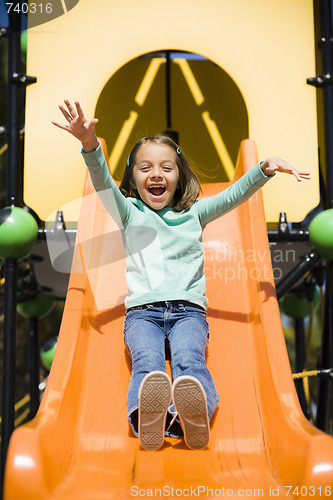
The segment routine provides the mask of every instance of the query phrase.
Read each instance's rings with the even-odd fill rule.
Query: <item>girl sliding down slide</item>
[[[112,178],[95,132],[96,118],[88,122],[78,101],[74,106],[67,100],[59,107],[68,125],[52,122],[56,126],[69,132],[82,143],[81,151],[96,190],[109,213],[123,231],[127,263],[126,274],[128,293],[125,302],[124,342],[132,360],[132,370],[128,393],[128,420],[135,435],[139,437],[141,445],[149,451],[162,447],[165,435],[178,437],[183,435],[188,448],[203,449],[208,445],[210,433],[210,421],[217,407],[219,399],[214,382],[206,364],[205,356],[209,335],[209,326],[206,320],[208,303],[205,293],[205,277],[203,271],[204,254],[202,233],[206,225],[246,201],[278,172],[294,175],[298,181],[310,178],[310,173],[298,170],[277,157],[270,157],[256,165],[226,190],[212,197],[198,200],[200,184],[179,146],[165,134],[142,138],[133,148],[128,158],[123,178],[119,188]],[[157,243],[144,262],[138,251],[138,239],[149,246],[153,233]],[[165,350],[166,340],[170,348],[173,385],[166,373]],[[132,230],[140,226],[140,233]]]

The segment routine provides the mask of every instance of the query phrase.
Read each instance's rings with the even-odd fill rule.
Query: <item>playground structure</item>
[[[41,498],[46,499],[130,498],[133,491],[168,487],[184,491],[204,485],[214,492],[223,487],[230,492],[260,488],[268,499],[271,490],[279,491],[279,497],[287,497],[286,485],[314,491],[319,499],[321,487],[328,492],[333,478],[333,439],[311,426],[305,418],[299,406],[292,379],[281,327],[269,257],[267,237],[260,194],[256,195],[245,205],[209,225],[205,234],[207,292],[210,302],[208,313],[211,335],[207,362],[220,394],[222,403],[213,423],[210,444],[205,451],[189,452],[182,441],[169,438],[161,453],[148,453],[141,449],[137,439],[129,431],[127,420],[126,390],[130,373],[121,334],[124,312],[123,304],[105,308],[105,297],[112,303],[119,302],[119,288],[112,285],[106,276],[114,276],[115,284],[122,281],[123,267],[118,261],[105,264],[105,241],[115,228],[93,189],[88,177],[82,204],[74,259],[81,263],[84,272],[71,274],[61,332],[47,388],[35,419],[14,432],[9,450],[5,483],[5,499]],[[256,148],[251,140],[242,145],[237,177],[256,162]],[[228,186],[221,184],[204,186],[204,195],[213,195]],[[226,269],[234,271],[234,278],[227,283],[220,276]],[[244,280],[244,273],[255,278]],[[96,266],[96,254],[102,265]]]
[[[131,486],[159,488],[163,484],[185,489],[190,485],[205,483],[215,491],[222,484],[231,489],[262,487],[268,497],[272,488],[281,488],[280,495],[288,496],[283,486],[314,488],[319,499],[319,489],[332,484],[332,440],[306,422],[298,405],[284,346],[272,275],[262,281],[254,276],[253,269],[261,271],[270,266],[266,233],[260,195],[206,231],[206,273],[219,264],[216,249],[221,246],[246,254],[251,251],[258,256],[254,263],[234,261],[231,268],[236,271],[241,265],[250,277],[249,284],[234,279],[226,289],[214,273],[208,287],[210,306],[208,313],[212,336],[208,362],[221,392],[222,406],[213,423],[211,444],[207,451],[209,466],[201,473],[202,455],[188,455],[181,445],[165,447],[162,457],[153,460],[139,450],[137,441],[128,435],[124,400],[129,371],[123,351],[121,334],[123,313],[121,285],[113,291],[105,280],[104,260],[97,266],[89,266],[89,252],[80,256],[84,241],[93,241],[97,233],[99,245],[110,231],[109,223],[91,192],[89,182],[80,181],[78,150],[66,139],[49,160],[47,184],[51,183],[58,199],[45,208],[35,190],[37,177],[41,188],[43,177],[33,143],[48,115],[43,105],[36,109],[36,102],[43,101],[50,86],[41,68],[37,69],[33,57],[27,71],[41,76],[42,83],[29,88],[26,123],[25,184],[24,200],[44,220],[54,220],[58,206],[64,208],[65,221],[78,220],[77,206],[81,209],[74,258],[80,269],[71,276],[57,353],[41,408],[33,421],[15,432],[10,447],[7,465],[5,498],[101,498],[108,494],[125,498],[131,494]],[[162,30],[163,43],[155,40],[155,48],[174,47],[203,54],[228,69],[241,89],[247,106],[249,135],[257,138],[261,156],[268,152],[272,145],[291,160],[295,152],[286,139],[290,131],[286,125],[281,133],[282,112],[269,135],[263,121],[264,113],[254,96],[255,78],[254,58],[249,62],[254,71],[246,81],[248,68],[241,71],[231,58],[223,55],[224,65],[216,47],[197,46],[192,33],[186,42],[173,32],[171,38]],[[309,98],[309,86],[307,90],[289,103],[306,114],[307,144],[299,151],[305,133],[299,121],[288,126],[300,128],[293,136],[294,148],[302,157],[303,168],[316,164],[317,139],[314,94]],[[326,262],[326,313],[323,329],[323,354],[318,367],[323,371],[332,367],[332,320],[330,316],[332,265]],[[151,53],[151,41],[148,37],[136,47],[124,47],[123,60],[114,56],[93,70],[97,86],[118,68],[138,54]],[[303,278],[305,273],[323,267],[318,254],[310,249],[300,265],[277,284],[277,296],[281,297]],[[331,382],[327,373],[321,384],[317,426],[327,432],[331,419]],[[221,147],[221,136],[209,133],[222,165],[226,182],[205,186],[204,193],[208,196],[226,187],[232,179],[231,165]],[[295,205],[287,209],[288,218],[297,222],[319,202],[312,189],[304,195],[309,205],[300,203],[296,189],[289,194]],[[281,219],[277,231],[269,231],[270,240],[308,239],[308,229],[291,229]],[[253,143],[243,143],[236,176],[258,161]],[[332,196],[329,141],[326,141],[326,172],[323,208],[332,208]],[[59,157],[61,149],[66,147],[66,162],[73,164],[72,179],[69,173],[68,190],[62,190],[58,166],[65,161]],[[98,102],[91,92],[92,81],[88,79],[80,90],[79,98],[87,103],[88,112],[98,108]],[[15,287],[15,259],[7,258],[6,288]],[[113,163],[119,142],[114,139],[110,157],[110,171],[116,171],[125,150],[118,154],[118,162]],[[8,410],[3,428],[3,443],[7,443],[12,430],[11,417]],[[53,21],[64,37],[71,23],[69,16]],[[278,213],[275,204],[265,203],[266,220],[277,221]],[[305,27],[312,21],[312,2],[302,2]],[[201,108],[200,114],[208,131],[217,130],[206,109]],[[47,138],[37,153],[44,159],[51,146]],[[114,400],[120,403],[117,417],[108,420]],[[300,8],[296,1],[296,7],[284,6],[295,21]],[[83,0],[77,8],[84,20],[89,10]],[[178,57],[178,65],[185,79],[186,58]],[[94,360],[106,352],[108,356],[97,370]],[[121,462],[121,456],[126,456],[126,466],[120,468],[109,465]],[[142,74],[146,75],[155,58],[151,55]],[[230,378],[236,358],[240,367],[234,378]],[[85,196],[81,203],[69,203],[75,198],[80,198],[85,184]],[[58,80],[74,86],[69,91],[74,94],[75,84],[60,76]],[[330,82],[322,78],[326,85],[323,92],[329,98]],[[275,91],[264,81],[258,90]],[[99,214],[94,223],[86,223],[88,215]],[[112,277],[121,270],[118,261],[112,268]],[[97,401],[103,401],[100,415],[95,415]],[[166,129],[178,122],[174,113],[174,121],[167,119]],[[168,64],[168,51],[162,51],[163,63]],[[38,41],[31,36],[32,55]],[[235,395],[235,386],[244,388],[243,393]],[[121,14],[121,8],[114,6],[115,18]],[[54,108],[51,97],[48,93],[48,109]],[[140,106],[139,89],[135,96],[135,103]],[[276,200],[277,195],[270,191],[267,198]],[[60,230],[69,233],[60,218]],[[305,67],[301,61],[297,66],[301,74]],[[253,37],[251,49],[259,48]],[[129,480],[131,469],[139,472]],[[47,236],[47,229],[40,228],[39,233]],[[14,191],[8,191],[9,206]],[[289,84],[283,91],[292,95]],[[107,455],[107,471],[102,464]],[[324,6],[329,2],[321,2],[322,18]],[[323,67],[323,76],[331,72]],[[311,83],[320,85],[320,77]],[[77,193],[70,192],[75,183]],[[240,30],[246,29],[239,19]],[[215,236],[228,235],[228,240]],[[57,438],[47,440],[53,433]],[[131,143],[131,132],[126,137]],[[226,338],[220,332],[229,332]]]

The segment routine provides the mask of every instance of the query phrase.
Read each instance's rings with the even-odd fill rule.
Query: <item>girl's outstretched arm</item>
[[[65,125],[55,121],[52,121],[53,124],[61,129],[70,133],[81,142],[84,150],[86,152],[92,151],[98,147],[98,142],[95,130],[95,126],[98,122],[98,119],[94,119],[89,122],[85,117],[79,102],[75,100],[75,108],[67,98],[64,102],[67,108],[67,110],[63,104],[58,106],[69,125]]]
[[[294,175],[299,182],[303,179],[310,179],[310,172],[297,170],[285,161],[277,157],[268,157],[265,161],[261,163],[260,167],[262,171],[263,171],[265,175],[271,175],[275,172],[279,172],[286,173]]]
[[[258,189],[262,187],[274,176],[276,172],[288,173],[295,176],[298,181],[305,179],[310,179],[310,173],[306,171],[299,171],[283,160],[276,157],[270,157],[254,167],[247,172],[239,179],[222,192],[209,198],[204,198],[197,201],[197,207],[201,223],[203,228],[208,223],[235,208],[249,199]]]

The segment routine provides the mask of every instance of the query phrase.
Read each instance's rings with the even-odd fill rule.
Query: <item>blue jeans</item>
[[[172,376],[174,380],[181,375],[190,375],[196,377],[202,384],[205,390],[207,399],[208,415],[210,419],[216,410],[219,399],[212,377],[207,367],[205,355],[209,337],[209,327],[206,317],[206,311],[199,306],[183,300],[157,302],[131,308],[126,311],[124,326],[124,341],[128,352],[132,360],[132,370],[128,393],[128,419],[135,435],[137,436],[138,393],[141,382],[146,374],[156,370],[166,372],[166,345],[170,348]],[[166,435],[177,436],[182,434],[180,426],[176,424],[170,430],[165,432]],[[167,424],[170,419],[168,414]]]

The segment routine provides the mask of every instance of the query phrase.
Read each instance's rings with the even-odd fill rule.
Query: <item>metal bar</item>
[[[30,407],[29,420],[34,418],[38,410],[39,406],[39,370],[40,366],[39,357],[39,345],[38,322],[38,318],[32,316],[29,320],[29,329],[28,352],[29,385],[30,403]]]
[[[327,270],[326,277],[326,284],[325,299],[324,314],[322,328],[322,344],[321,355],[318,367],[321,369],[326,369],[333,366],[333,333],[331,329],[332,321],[332,309],[331,305],[333,300],[333,263],[330,263]],[[316,422],[316,426],[320,429],[328,433],[330,429],[330,420],[332,426],[333,417],[330,413],[330,404],[332,408],[333,401],[332,386],[332,380],[321,378],[319,383]]]
[[[333,367],[333,312],[332,308],[333,302],[333,262],[331,261],[328,266],[328,276],[327,280],[329,283],[328,312],[328,341],[325,347],[328,349],[329,355],[328,367]],[[331,379],[330,389],[328,394],[329,416],[328,430],[333,436],[333,379]]]
[[[15,364],[16,358],[15,354],[16,346],[16,304],[17,282],[17,261],[14,259],[6,259],[5,264],[5,285],[4,308],[4,328],[3,351],[2,393],[2,429],[1,433],[2,437],[1,448],[1,479],[3,481],[6,458],[10,437],[14,429],[14,420],[15,412],[14,408],[15,400]]]
[[[53,233],[54,235],[54,230],[52,229],[41,228],[39,229],[38,230],[38,240],[42,240],[43,241],[47,239],[47,235]],[[77,229],[75,228],[67,228],[63,230],[63,233],[69,237],[72,237],[73,241],[77,233]]]
[[[166,51],[166,70],[165,74],[166,102],[166,115],[167,129],[172,129],[171,105],[171,70],[170,51]]]
[[[332,82],[323,87],[324,114],[325,132],[326,181],[326,204],[325,208],[333,208],[333,144],[332,140],[333,134],[333,85]],[[332,11],[331,0],[321,0],[321,36],[320,45],[322,57],[322,67],[323,73],[333,76],[333,61],[332,38]]]
[[[294,320],[295,334],[295,357],[296,355],[295,364],[296,370],[298,373],[303,371],[305,365],[306,351],[305,341],[304,320],[303,318],[298,318]],[[305,395],[303,381],[302,379],[295,379],[294,381],[298,396],[301,407],[303,412],[305,416],[309,419],[310,415]]]
[[[314,251],[310,251],[312,252],[304,258],[298,265],[298,266],[288,273],[278,284],[276,288],[277,298],[278,300],[286,293],[291,289],[294,284],[305,275],[305,273],[312,269],[320,259],[320,257],[318,253]]]
[[[21,18],[20,14],[21,8],[18,13],[11,9],[9,13],[8,44],[8,79],[7,102],[7,121],[6,128],[8,149],[7,153],[6,176],[6,199],[7,205],[17,205],[22,203],[22,174],[19,182],[20,121],[20,87],[12,77],[20,72],[20,56]],[[4,326],[2,390],[2,432],[1,455],[1,482],[3,483],[5,464],[10,437],[14,428],[15,379],[16,319],[17,269],[17,261],[13,259],[5,259],[5,266]]]
[[[20,73],[20,61],[21,47],[20,42],[21,32],[20,34],[21,18],[20,13],[11,9],[9,13],[8,60],[8,80],[7,103],[7,122],[6,131],[8,148],[7,153],[6,187],[7,205],[11,205],[22,206],[23,200],[22,185],[22,166],[20,156],[20,86],[14,76]]]
[[[277,242],[281,241],[285,242],[294,241],[308,241],[309,239],[309,232],[310,231],[306,230],[294,229],[296,230],[289,230],[288,234],[287,236],[281,235],[280,231],[276,230],[269,230],[267,231],[269,242]]]
[[[322,70],[324,75],[329,75],[330,79],[322,89],[323,93],[324,117],[325,141],[326,192],[324,209],[329,209],[333,208],[333,144],[332,140],[333,134],[333,83],[332,79],[333,73],[332,23],[332,9],[331,0],[320,0],[320,22],[321,32],[320,45],[322,64]],[[327,265],[326,281],[325,304],[322,339],[322,357],[321,362],[324,368],[328,368],[332,366],[333,356],[333,315],[332,311],[333,299],[333,263],[331,262]],[[332,432],[333,420],[333,382],[321,379],[319,385],[319,392],[317,416],[317,424],[319,428],[328,432]]]

